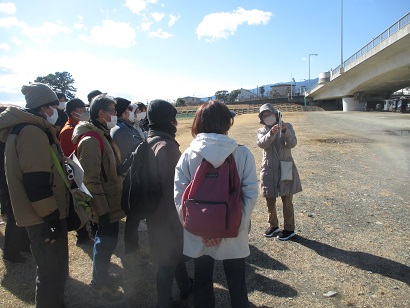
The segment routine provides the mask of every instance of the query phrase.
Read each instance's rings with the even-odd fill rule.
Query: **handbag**
[[[68,231],[77,230],[81,228],[90,220],[91,208],[90,203],[91,197],[76,187],[72,189],[69,184],[68,179],[64,172],[56,155],[50,145],[50,154],[52,158],[54,164],[63,181],[68,189],[70,193],[69,208],[67,219],[67,227]]]
[[[293,175],[292,171],[293,169],[293,162],[291,161],[280,161],[280,180],[283,181],[292,181],[293,179]]]

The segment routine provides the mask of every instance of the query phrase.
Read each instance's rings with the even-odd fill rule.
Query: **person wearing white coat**
[[[226,158],[232,153],[235,160],[241,182],[243,206],[242,211],[242,218],[239,231],[239,235],[235,238],[212,239],[207,241],[201,237],[192,234],[184,229],[183,254],[194,259],[195,269],[194,307],[212,307],[216,304],[213,289],[213,272],[214,260],[222,260],[230,294],[232,307],[249,307],[245,278],[245,258],[250,255],[249,244],[249,233],[251,214],[255,206],[258,194],[258,187],[254,157],[248,148],[238,145],[236,141],[227,136],[228,131],[233,123],[233,119],[229,110],[226,105],[217,101],[211,101],[204,104],[197,110],[192,128],[192,134],[195,138],[191,143],[189,148],[182,154],[176,167],[174,189],[175,204],[182,223],[181,203],[183,192],[193,178],[196,170],[204,158],[216,168],[222,165]]]

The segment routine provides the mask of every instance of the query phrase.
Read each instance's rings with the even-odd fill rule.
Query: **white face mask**
[[[135,122],[135,117],[133,112],[129,112],[128,119],[132,124]]]
[[[136,117],[137,121],[139,121],[143,120],[146,116],[146,112],[139,112],[141,113],[137,113],[137,119]]]
[[[64,110],[66,107],[66,102],[60,102],[58,107],[57,108],[61,110]]]
[[[58,118],[58,111],[55,109],[51,107],[49,107],[53,110],[53,114],[50,116],[49,117],[46,113],[47,119],[47,120],[50,124],[54,125],[56,122]]]
[[[80,114],[76,112],[73,112],[76,114],[79,121],[84,121],[88,122],[90,118],[90,114],[89,111],[86,111]]]
[[[110,116],[110,121],[106,121],[107,126],[107,130],[108,128],[109,130],[113,128],[117,123],[117,116],[112,116],[105,112],[107,114]]]
[[[276,122],[276,117],[272,115],[271,115],[269,116],[268,116],[264,118],[263,117],[263,121],[266,125],[271,126],[275,124]]]

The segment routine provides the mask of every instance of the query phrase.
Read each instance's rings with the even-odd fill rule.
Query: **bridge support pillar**
[[[363,111],[364,109],[364,103],[366,102],[361,102],[357,100],[353,97],[344,97],[342,98],[343,110],[344,112],[351,111]]]

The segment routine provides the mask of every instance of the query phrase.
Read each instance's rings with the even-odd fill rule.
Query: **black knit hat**
[[[83,108],[87,106],[85,104],[81,99],[76,98],[69,100],[66,104],[66,112],[69,117],[71,117],[71,113],[76,109],[79,108]]]
[[[90,104],[91,104],[92,99],[98,95],[103,94],[100,90],[94,90],[90,92],[87,96],[87,98]]]
[[[158,99],[150,102],[147,113],[148,115],[149,125],[151,126],[154,124],[166,123],[170,123],[176,118],[177,112],[176,108],[173,106],[168,102],[163,100]]]
[[[121,117],[121,116],[126,110],[131,103],[132,102],[128,100],[120,97],[116,97],[115,100],[116,100],[116,104],[115,106],[118,118],[119,117]]]

